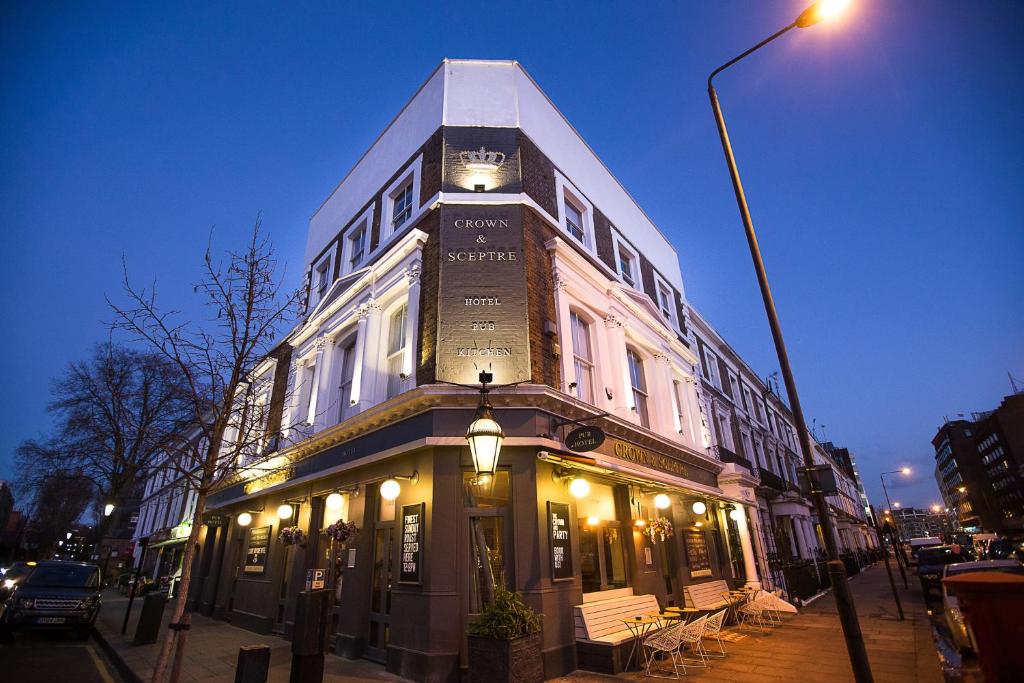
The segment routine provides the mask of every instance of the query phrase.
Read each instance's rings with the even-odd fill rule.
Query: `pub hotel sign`
[[[441,210],[437,366],[438,380],[475,385],[481,371],[491,371],[496,385],[530,379],[529,332],[523,227],[520,206],[444,206]]]

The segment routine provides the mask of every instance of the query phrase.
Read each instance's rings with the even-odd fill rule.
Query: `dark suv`
[[[87,563],[64,561],[42,561],[37,564],[29,575],[19,582],[0,608],[0,625],[6,629],[62,629],[73,630],[78,638],[87,638],[100,608],[100,571],[98,567]]]
[[[952,545],[943,545],[941,546],[927,547],[920,550],[917,557],[918,566],[917,571],[925,598],[931,592],[936,592],[941,595],[941,582],[945,565],[974,560],[973,554],[968,546]]]

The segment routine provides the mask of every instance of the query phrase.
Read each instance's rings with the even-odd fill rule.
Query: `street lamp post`
[[[847,3],[841,0],[821,0],[805,10],[790,24],[716,69],[708,76],[708,93],[728,167],[780,366],[798,432],[804,465],[809,470],[815,465],[810,440],[763,261],[721,108],[713,82],[716,75],[794,28],[806,28],[832,16]],[[833,525],[824,491],[812,493],[822,530],[828,557],[828,570],[854,676],[857,683],[871,683],[873,677],[844,565],[840,559]]]
[[[894,549],[896,552],[898,563],[902,563],[900,567],[904,582],[906,587],[907,581],[904,568],[907,564],[907,558],[902,544],[902,540],[899,526],[896,522],[896,514],[892,511],[893,527],[895,534],[893,535]],[[899,470],[880,473],[880,479],[885,497],[890,510],[896,510],[900,505],[898,501],[894,504],[890,501],[884,478],[886,474],[897,474],[908,475],[912,472],[909,467],[904,467]]]

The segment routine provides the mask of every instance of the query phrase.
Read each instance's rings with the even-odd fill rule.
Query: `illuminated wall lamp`
[[[403,479],[407,480],[414,485],[418,482],[418,471],[414,471],[411,475],[393,475],[380,484],[380,496],[386,500],[393,501],[398,497],[401,491],[401,487],[397,479]]]
[[[654,504],[657,509],[665,509],[671,506],[671,500],[669,496],[662,493],[658,494],[654,497]]]
[[[243,512],[237,516],[237,520],[238,524],[243,527],[246,527],[250,525],[252,521],[252,515],[248,512]]]
[[[601,521],[599,517],[595,516],[588,516],[586,520],[588,527],[593,527],[599,525]]]
[[[706,513],[707,509],[706,504],[702,501],[697,501],[692,504],[691,509],[694,514],[698,515],[702,515]]]
[[[344,502],[343,496],[339,493],[333,492],[327,496],[325,500],[326,507],[331,510],[338,510],[343,506]]]

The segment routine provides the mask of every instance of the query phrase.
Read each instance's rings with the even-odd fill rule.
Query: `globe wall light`
[[[277,515],[279,519],[284,520],[290,519],[292,516],[294,511],[292,505],[286,503],[279,506],[277,510]]]
[[[599,525],[601,521],[599,517],[595,516],[588,516],[586,522],[589,527],[593,527]]]
[[[588,495],[590,491],[590,484],[586,479],[579,477],[572,479],[569,485],[569,491],[575,498],[582,498]]]
[[[702,515],[706,513],[707,509],[706,504],[702,501],[697,501],[692,504],[691,509],[694,514],[698,515]]]
[[[246,527],[250,525],[252,521],[252,516],[249,512],[244,512],[238,515],[237,520],[238,524],[243,527]]]
[[[654,504],[657,509],[665,509],[671,506],[671,502],[670,497],[665,494],[657,494],[654,499]]]
[[[325,502],[327,508],[331,510],[338,510],[343,506],[344,500],[342,495],[336,492],[327,495]]]
[[[473,419],[468,428],[465,437],[469,445],[474,467],[477,475],[493,475],[496,469],[504,435],[502,428],[495,419],[493,408],[489,402],[487,385],[492,379],[491,373],[481,372],[479,377],[481,385],[480,392],[480,401]]]
[[[392,478],[383,481],[380,487],[380,494],[384,499],[393,501],[397,498],[401,491],[401,487],[398,481]]]
[[[739,521],[743,518],[743,514],[741,510],[737,508],[735,508],[729,511],[729,517],[734,521]]]

